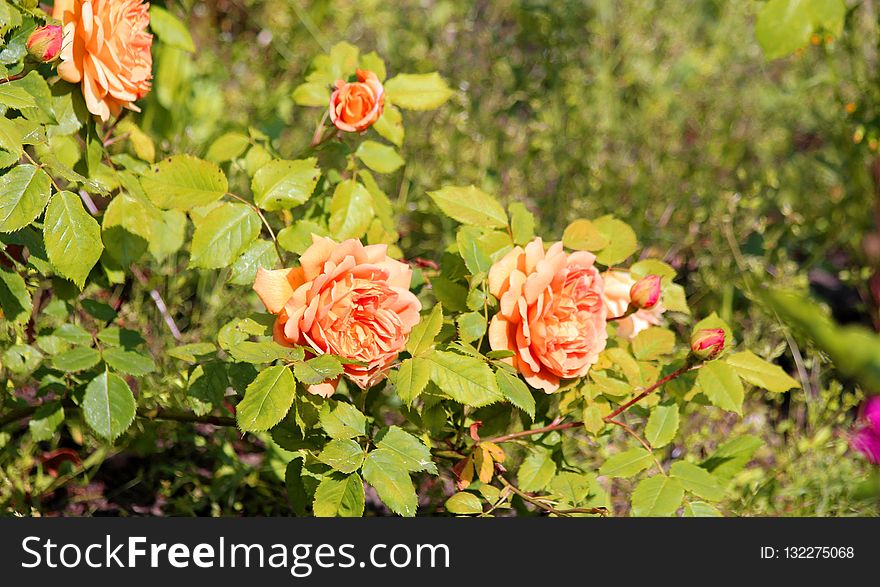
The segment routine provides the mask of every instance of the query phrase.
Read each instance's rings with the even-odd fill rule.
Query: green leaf
[[[11,323],[20,324],[26,323],[30,319],[33,309],[32,301],[24,280],[19,274],[0,267],[0,308],[3,320]]]
[[[800,388],[800,384],[786,373],[780,367],[762,359],[750,351],[746,350],[731,355],[724,361],[732,367],[741,378],[754,385],[772,392],[781,393],[793,388]]]
[[[628,224],[608,214],[598,219],[594,223],[595,227],[610,243],[597,254],[597,262],[607,266],[617,265],[636,252],[638,245],[635,233]]]
[[[253,285],[258,268],[271,269],[277,266],[281,262],[273,242],[259,238],[253,242],[232,265],[229,282],[236,285]]]
[[[697,382],[701,390],[714,406],[742,415],[742,405],[744,397],[744,391],[742,383],[733,368],[725,363],[718,361],[712,361],[704,364],[698,371]]]
[[[684,512],[684,517],[723,517],[723,514],[713,505],[700,501],[685,503]]]
[[[329,229],[332,235],[341,240],[352,238],[361,238],[366,232],[375,214],[371,196],[366,188],[352,179],[344,181],[338,184],[331,199],[330,208]]]
[[[513,240],[516,245],[524,245],[534,239],[536,220],[533,214],[527,209],[525,205],[519,202],[513,202],[508,207],[508,211],[510,215],[510,227]]]
[[[411,331],[405,347],[408,352],[414,357],[419,356],[431,350],[434,345],[434,340],[441,330],[443,323],[443,316],[441,304],[436,304],[426,318],[423,314],[418,324]]]
[[[401,113],[394,105],[388,104],[385,108],[382,116],[374,123],[373,127],[379,135],[386,139],[398,147],[402,146],[405,134]],[[329,101],[329,95],[328,100],[320,105],[326,105]]]
[[[105,371],[93,379],[86,388],[82,404],[83,413],[86,421],[99,437],[112,441],[128,429],[135,417],[136,405],[132,392],[124,380],[118,376]]]
[[[386,77],[386,67],[384,62],[381,58],[375,51],[371,51],[371,52],[361,56],[359,62],[359,68],[365,70],[372,71],[380,81],[384,81]]]
[[[691,463],[680,461],[673,464],[670,469],[670,475],[674,478],[679,480],[684,489],[704,499],[712,501],[718,501],[724,498],[724,491],[716,478],[705,469]]]
[[[462,515],[483,514],[483,509],[480,499],[472,493],[468,492],[459,492],[450,497],[445,503],[445,509],[450,513],[458,515]]]
[[[406,517],[415,516],[418,500],[413,485],[406,467],[397,454],[387,449],[380,448],[369,453],[363,466],[364,479],[374,487],[379,497],[393,512]]]
[[[482,273],[487,273],[491,267],[497,250],[493,250],[498,245],[483,238],[483,231],[477,227],[464,225],[460,227],[456,236],[456,243],[460,254],[472,276]],[[498,233],[504,237],[507,243],[510,243],[509,236],[502,233]]]
[[[437,468],[431,458],[430,451],[419,439],[395,426],[391,426],[376,445],[379,449],[386,449],[396,454],[404,467],[410,472],[426,471],[432,474],[438,474]]]
[[[431,380],[445,393],[455,401],[473,407],[482,407],[505,399],[499,390],[492,369],[482,361],[476,358],[443,351],[434,351],[424,356],[424,360],[429,362],[431,367]]]
[[[430,283],[435,296],[440,304],[447,309],[453,312],[465,312],[468,308],[467,304],[468,290],[463,286],[442,276],[436,276],[431,279]]]
[[[118,348],[113,347],[104,349],[102,355],[105,362],[114,369],[123,373],[135,376],[142,376],[155,371],[156,366],[152,358],[137,352]]]
[[[431,371],[431,367],[429,363],[417,357],[404,360],[400,365],[395,381],[395,385],[398,394],[402,401],[409,405],[418,397],[425,388],[429,380]]]
[[[23,87],[9,83],[0,84],[0,103],[9,108],[21,110],[27,108],[35,108],[37,105],[33,97]]]
[[[363,449],[357,442],[347,439],[334,439],[327,443],[317,458],[334,469],[343,473],[348,474],[355,472],[360,468],[364,461],[366,455]]]
[[[517,472],[518,485],[522,491],[531,492],[541,491],[550,484],[556,473],[556,465],[552,459],[550,452],[543,449],[535,449],[524,459]]]
[[[684,289],[681,285],[674,283],[669,283],[663,286],[662,299],[662,303],[666,310],[672,312],[680,312],[688,315],[691,313],[688,306]]]
[[[103,322],[109,322],[115,318],[116,318],[116,312],[111,305],[95,300],[86,299],[81,302],[83,309],[91,316]]]
[[[673,404],[671,405],[659,405],[654,408],[648,420],[645,430],[645,438],[650,445],[654,448],[659,448],[665,446],[671,442],[677,432],[679,424],[679,411],[677,405]]]
[[[321,426],[332,439],[347,439],[366,435],[366,416],[352,405],[344,402],[337,402],[332,408],[329,402],[322,405],[319,416]]]
[[[26,226],[36,219],[45,208],[51,194],[49,177],[35,165],[23,164],[15,167],[0,177],[0,194],[4,194],[0,201],[0,232],[14,232]],[[0,84],[0,93],[3,87],[8,84]],[[0,94],[0,104],[4,99]]]
[[[97,335],[98,340],[106,345],[114,347],[121,347],[127,349],[131,349],[144,343],[145,340],[138,331],[113,326],[110,326],[100,331]],[[76,344],[91,344],[91,335],[84,331],[81,332],[85,335],[80,342],[76,342]],[[71,325],[62,325],[65,326],[73,326]]]
[[[64,411],[60,401],[53,401],[41,405],[29,420],[28,425],[33,440],[38,441],[46,441],[52,439],[58,427],[64,420]]]
[[[0,117],[0,147],[16,155],[20,155],[22,148],[22,144],[23,136],[21,131],[17,125],[10,119],[4,117]]]
[[[724,479],[732,477],[748,464],[757,449],[763,445],[763,441],[758,437],[746,434],[731,440],[723,444],[700,465],[717,477]]]
[[[756,36],[768,60],[784,56],[806,45],[813,30],[813,24],[810,13],[807,0],[769,0],[758,15],[756,25]]]
[[[651,327],[638,333],[632,341],[632,350],[636,359],[643,360],[653,360],[665,355],[672,353],[675,345],[675,336],[673,332],[663,328],[655,327]]]
[[[255,204],[266,211],[274,211],[296,207],[306,202],[312,194],[317,184],[320,174],[316,158],[309,158],[300,160],[274,160],[262,166],[254,175],[251,185]]]
[[[475,341],[480,338],[486,333],[487,325],[485,316],[479,312],[468,312],[460,315],[457,319],[458,330],[461,340],[468,343]]]
[[[809,11],[813,24],[816,29],[820,29],[835,36],[840,36],[843,31],[847,8],[844,0],[807,0],[807,10]]]
[[[636,447],[614,455],[605,461],[598,471],[600,475],[611,477],[629,478],[646,469],[651,466],[653,460],[650,452],[641,447]]]
[[[567,503],[574,506],[585,500],[589,494],[591,481],[594,476],[585,474],[564,471],[556,475],[550,485],[550,491],[554,494],[559,496]]]
[[[193,237],[190,266],[199,268],[214,269],[229,266],[243,253],[260,233],[261,222],[257,213],[246,204],[228,203],[214,209],[196,227]]]
[[[315,517],[359,517],[363,515],[365,500],[363,482],[358,474],[353,474],[342,478],[332,477],[325,477],[318,486],[315,492],[313,507]]]
[[[195,47],[193,41],[186,24],[170,13],[166,10],[156,5],[151,5],[149,10],[150,14],[150,27],[162,43],[178,48],[191,53],[195,51]]]
[[[49,203],[46,211],[43,230],[45,244],[48,257],[58,273],[74,282],[81,290],[84,286],[86,278],[101,255],[103,248],[98,222],[86,212],[79,197],[72,193],[63,191],[56,194]]]
[[[301,220],[292,225],[281,230],[277,235],[279,245],[286,250],[301,255],[313,244],[312,235],[323,236],[331,236],[326,227],[308,220]]]
[[[283,365],[277,365],[262,371],[247,388],[243,400],[237,405],[237,421],[240,429],[247,432],[265,431],[279,423],[288,412],[293,402],[296,391],[296,382],[289,368]]]
[[[597,251],[606,247],[610,244],[610,240],[603,234],[595,224],[588,220],[584,219],[578,219],[568,225],[564,231],[562,241],[565,247],[575,250],[593,251]]]
[[[306,509],[308,501],[308,497],[303,480],[302,470],[303,466],[303,459],[295,458],[287,464],[285,472],[285,483],[287,490],[288,498],[294,510],[295,515],[301,517],[306,515]]]
[[[235,159],[241,156],[250,144],[250,139],[248,136],[238,132],[228,132],[217,138],[210,146],[205,156],[206,160],[216,163],[221,163]]]
[[[324,381],[337,378],[343,373],[343,367],[339,359],[331,355],[324,354],[308,360],[309,361],[297,363],[294,368],[296,377],[301,383],[308,385],[318,384]]]
[[[453,93],[441,76],[436,72],[425,74],[400,74],[386,81],[384,86],[388,100],[395,105],[403,108],[417,110],[429,110],[437,108],[446,102]]]
[[[660,475],[645,479],[638,484],[632,494],[632,515],[637,517],[656,516],[670,516],[678,509],[684,496],[684,491],[679,480]]]
[[[356,156],[368,167],[376,172],[385,174],[392,173],[401,167],[406,162],[400,156],[394,148],[371,140],[367,140],[362,142],[356,151]]]
[[[444,214],[464,224],[472,225],[485,228],[495,228],[506,229],[508,222],[507,216],[504,210],[494,197],[472,185],[470,186],[448,186],[428,194]]]
[[[139,260],[147,250],[148,244],[152,237],[153,222],[156,216],[155,208],[149,209],[145,203],[125,193],[119,193],[110,203],[104,213],[102,220],[102,239],[109,255],[124,268]]]
[[[331,93],[327,84],[314,82],[306,82],[296,87],[292,94],[292,99],[297,105],[311,107],[327,107],[330,102]]]
[[[507,400],[512,404],[529,415],[530,419],[534,419],[536,406],[534,398],[527,385],[515,374],[510,372],[500,367],[496,372],[495,376],[498,388]]]
[[[199,362],[199,358],[213,354],[217,349],[213,343],[205,342],[200,343],[193,343],[165,350],[166,354],[174,358],[193,363]]]
[[[53,331],[53,335],[54,335],[72,344],[84,346],[90,346],[92,343],[92,335],[81,327],[74,324],[66,323],[60,326]]]
[[[178,210],[165,210],[154,217],[151,232],[151,238],[148,244],[149,253],[158,261],[162,261],[182,248],[184,242],[186,223],[186,215]]]
[[[101,358],[100,352],[95,349],[88,347],[77,347],[56,355],[52,359],[52,367],[61,371],[68,372],[77,372],[89,369],[97,365]]]
[[[148,197],[159,207],[187,210],[214,202],[223,196],[228,190],[228,182],[222,170],[213,164],[189,155],[175,155],[157,164],[141,178],[141,184]]]

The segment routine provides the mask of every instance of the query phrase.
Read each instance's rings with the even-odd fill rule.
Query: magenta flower
[[[872,463],[880,465],[880,396],[875,396],[868,399],[864,405],[860,423],[856,428],[850,439],[850,447],[861,453]]]

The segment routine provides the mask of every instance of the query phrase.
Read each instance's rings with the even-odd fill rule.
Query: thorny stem
[[[616,425],[620,427],[634,438],[647,450],[659,471],[662,475],[667,476],[660,462],[656,457],[650,444],[644,439],[630,426],[618,420],[610,420],[608,423]]]
[[[9,82],[24,78],[22,77],[25,77],[25,73],[21,73],[19,74],[7,77],[0,77],[0,84]]]
[[[137,417],[154,421],[169,421],[208,424],[225,427],[236,427],[236,419],[231,417],[205,415],[200,416],[189,412],[162,409],[155,409],[137,408]],[[0,417],[0,428],[30,417],[42,406],[38,405],[31,405],[13,410],[4,416]],[[66,400],[63,404],[64,409],[77,409],[78,405]]]
[[[562,517],[569,517],[570,514],[581,513],[599,515],[605,516],[607,513],[607,509],[603,507],[595,508],[575,508],[558,510],[545,502],[528,494],[518,488],[501,475],[497,475],[497,477],[505,487],[526,501],[549,513]]]
[[[612,422],[614,418],[634,405],[670,381],[691,370],[700,368],[687,363],[685,365],[654,383],[635,397],[618,408],[603,418],[604,422],[620,424],[619,422]],[[541,428],[525,430],[482,440],[484,442],[502,443],[519,438],[528,436],[541,434],[553,431],[559,431],[583,426],[583,421],[573,421],[564,423],[553,423],[547,426]]]

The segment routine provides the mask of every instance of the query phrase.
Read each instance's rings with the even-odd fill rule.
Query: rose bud
[[[329,110],[330,121],[339,129],[348,132],[360,132],[365,130],[375,123],[382,114],[384,109],[385,94],[383,86],[374,72],[357,69],[356,76],[358,81],[347,83],[341,79],[336,82],[336,90],[332,93]]]
[[[62,46],[63,32],[61,27],[56,25],[47,25],[36,28],[29,37],[26,43],[26,47],[29,54],[37,60],[46,63],[54,61],[60,54]]]
[[[635,283],[630,290],[630,294],[631,304],[639,309],[649,309],[655,306],[659,302],[661,294],[661,278],[657,275],[648,275]]]
[[[724,348],[725,344],[725,333],[723,329],[701,329],[693,334],[691,340],[691,345],[692,355],[698,359],[704,361],[716,358]]]

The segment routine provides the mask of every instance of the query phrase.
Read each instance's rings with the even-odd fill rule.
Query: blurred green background
[[[660,257],[677,268],[695,317],[716,311],[735,328],[736,342],[777,361],[803,385],[803,390],[772,397],[750,394],[743,421],[720,413],[688,420],[688,451],[710,451],[733,435],[749,432],[765,440],[754,465],[737,477],[733,496],[720,509],[731,515],[877,515],[880,511],[870,465],[847,448],[846,432],[863,396],[809,341],[786,329],[772,311],[750,296],[744,276],[812,292],[841,323],[880,328],[880,276],[878,120],[878,4],[872,0],[851,2],[842,38],[819,38],[790,58],[767,62],[755,38],[755,17],[763,2],[612,0],[407,0],[403,1],[183,0],[163,4],[188,22],[198,49],[194,55],[162,46],[155,55],[155,89],[144,102],[141,128],[161,139],[158,151],[204,154],[213,139],[227,131],[254,127],[269,136],[280,154],[294,158],[308,143],[322,112],[293,105],[291,91],[304,80],[311,59],[343,40],[384,57],[389,73],[438,71],[458,93],[440,110],[406,115],[405,168],[382,180],[402,219],[400,246],[407,256],[436,259],[454,232],[429,210],[426,192],[446,184],[476,184],[506,202],[523,201],[538,217],[545,240],[558,240],[570,220],[613,213],[634,226],[647,256]],[[135,444],[98,457],[94,475],[67,489],[58,506],[68,513],[256,514],[288,512],[278,464],[258,447],[244,446],[234,429],[213,432],[140,422],[144,430]],[[224,276],[165,273],[163,296],[184,300],[174,312],[189,341],[213,331],[251,302],[225,287]],[[146,294],[133,297],[130,320],[156,329],[161,319]],[[168,380],[152,382],[156,391],[179,384]],[[611,497],[632,489],[617,481]],[[158,446],[174,447],[152,461]],[[239,459],[232,450],[254,456]]]

